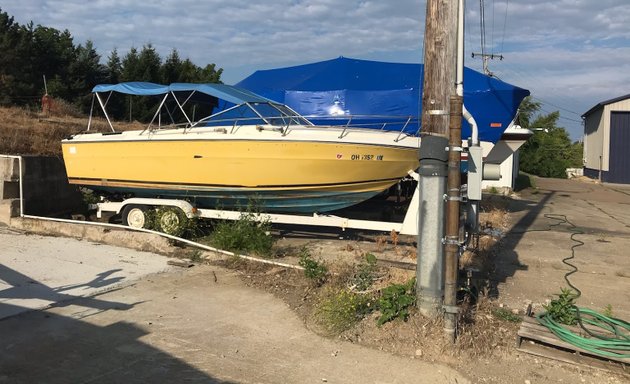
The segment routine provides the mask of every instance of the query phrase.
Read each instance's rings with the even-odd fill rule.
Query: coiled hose
[[[553,319],[549,312],[545,312],[536,316],[539,323],[546,327],[560,339],[598,356],[616,358],[630,358],[630,322],[604,315],[589,309],[573,305],[569,310],[574,314],[578,325],[589,337],[580,336]],[[544,214],[545,218],[556,221],[544,230],[532,230],[536,231],[547,231],[565,223],[571,233],[570,239],[575,243],[571,246],[571,255],[561,261],[572,269],[565,274],[564,278],[570,288],[576,292],[574,299],[581,297],[581,291],[570,282],[569,276],[578,271],[577,267],[569,262],[575,255],[575,249],[585,244],[574,236],[585,234],[564,215],[556,214]],[[587,328],[585,324],[592,326]]]

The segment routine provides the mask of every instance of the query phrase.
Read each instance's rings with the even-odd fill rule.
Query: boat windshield
[[[287,127],[293,125],[313,125],[310,121],[300,115],[285,105],[268,102],[251,102],[249,103],[243,103],[221,111],[200,120],[196,122],[193,126],[212,126],[235,125],[270,125],[283,127]]]

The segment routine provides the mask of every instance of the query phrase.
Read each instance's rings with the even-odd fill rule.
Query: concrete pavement
[[[349,343],[323,338],[309,331],[295,313],[280,300],[265,292],[246,286],[235,272],[207,266],[165,271],[166,257],[69,239],[18,234],[2,228],[0,240],[4,246],[0,253],[0,277],[4,285],[0,291],[0,308],[5,317],[0,322],[0,383],[233,383],[469,383],[467,379],[456,371],[441,364],[401,357]],[[49,306],[41,311],[23,311]]]
[[[80,297],[91,296],[98,293],[118,288],[145,276],[169,270],[165,257],[146,252],[140,252],[124,248],[104,245],[68,238],[28,235],[0,226],[0,319],[34,309],[40,309],[70,301]]]
[[[572,247],[577,246],[570,261],[579,270],[568,278],[583,294],[577,301],[577,305],[601,311],[610,306],[615,316],[624,319],[630,318],[630,199],[630,186],[599,184],[589,181],[535,178],[537,188],[521,192],[521,199],[510,203],[512,227],[500,245],[496,259],[496,274],[499,300],[513,308],[524,308],[528,302],[533,302],[536,310],[541,310],[545,301],[556,298],[561,288],[569,288],[563,277],[572,269],[561,261],[572,256]],[[544,216],[548,214],[565,216],[576,228],[566,224],[556,225],[558,221]],[[576,241],[571,239],[573,231],[582,233],[573,236]]]

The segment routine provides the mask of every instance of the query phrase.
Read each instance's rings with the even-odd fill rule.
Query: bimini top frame
[[[242,88],[221,84],[174,83],[169,86],[146,82],[127,82],[113,85],[108,84],[98,85],[93,88],[93,97],[87,131],[90,130],[92,118],[94,99],[97,100],[108,122],[110,129],[115,132],[106,108],[113,92],[130,95],[145,96],[163,96],[151,121],[145,130],[151,130],[156,118],[158,122],[158,129],[161,125],[161,111],[166,110],[173,125],[178,125],[174,120],[172,111],[165,104],[170,95],[173,98],[186,121],[182,123],[185,127],[216,125],[220,122],[224,125],[227,120],[232,122],[236,120],[247,121],[253,124],[257,123],[287,126],[291,124],[312,125],[312,123],[287,106],[263,97]],[[197,93],[235,105],[230,107],[223,108],[218,112],[195,122],[185,112],[184,107],[193,97]],[[107,98],[103,100],[102,94],[107,94]]]

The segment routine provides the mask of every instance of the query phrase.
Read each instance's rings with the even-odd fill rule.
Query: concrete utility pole
[[[444,292],[444,254],[442,241],[444,237],[444,218],[448,152],[449,106],[450,96],[455,94],[456,48],[458,5],[458,0],[428,0],[426,14],[423,93],[422,102],[422,119],[421,144],[419,153],[420,163],[419,171],[420,179],[418,185],[420,196],[417,278],[418,307],[423,315],[432,316],[438,314],[441,308]]]

